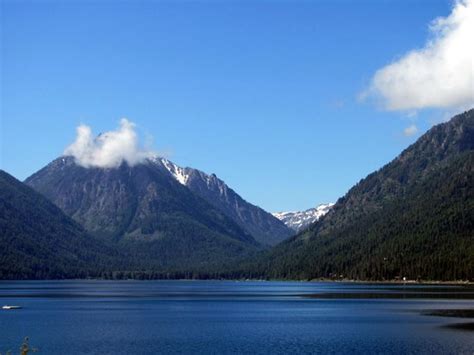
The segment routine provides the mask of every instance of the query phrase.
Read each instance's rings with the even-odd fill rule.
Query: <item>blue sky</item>
[[[192,2],[150,1],[22,1],[2,0],[2,47],[1,168],[22,180],[61,154],[74,139],[76,125],[88,124],[97,133],[115,128],[123,116],[136,123],[139,134],[146,141],[153,137],[153,148],[180,165],[194,167],[219,176],[247,200],[271,211],[307,209],[319,203],[334,201],[359,180],[391,160],[445,114],[445,110],[425,109],[413,116],[405,111],[386,111],[376,103],[358,101],[358,95],[367,88],[375,71],[414,49],[423,47],[429,35],[428,25],[436,16],[449,16],[453,3],[449,1],[198,1]],[[413,123],[419,128],[416,134],[406,137],[402,132]]]

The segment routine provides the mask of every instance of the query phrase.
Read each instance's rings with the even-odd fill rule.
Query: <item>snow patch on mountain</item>
[[[224,182],[220,180],[213,174],[209,175],[199,170],[187,167],[183,168],[183,167],[177,165],[171,161],[165,158],[157,156],[155,156],[149,159],[151,162],[160,164],[165,167],[168,171],[177,181],[183,185],[188,186],[190,185],[190,181],[192,174],[199,174],[201,178],[205,181],[208,187],[211,187],[211,185],[217,185],[221,193],[224,193]]]
[[[156,159],[160,159],[163,165],[178,182],[186,186],[189,179],[189,174],[187,174],[186,169],[183,168],[179,166],[164,158],[154,158],[156,161]]]
[[[328,203],[326,204],[321,204],[314,208],[309,209],[304,211],[298,211],[280,212],[272,213],[275,217],[279,219],[283,222],[290,228],[298,232],[306,228],[306,227],[320,219],[323,216],[333,207],[334,203]]]

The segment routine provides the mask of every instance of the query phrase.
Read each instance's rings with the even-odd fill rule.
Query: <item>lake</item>
[[[350,352],[369,353],[474,353],[474,331],[456,325],[474,322],[473,318],[455,318],[426,314],[436,310],[459,309],[474,309],[474,289],[461,286],[391,285],[347,283],[299,282],[167,281],[0,281],[0,304],[22,305],[20,310],[0,310],[0,354],[10,350],[16,355],[23,338],[29,335],[30,345],[39,349],[38,354],[145,354],[168,353],[286,353]]]

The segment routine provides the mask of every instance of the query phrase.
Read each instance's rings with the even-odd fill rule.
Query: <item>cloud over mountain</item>
[[[135,124],[124,118],[120,120],[120,125],[117,130],[105,132],[96,137],[93,136],[92,129],[86,125],[81,125],[77,127],[77,134],[75,142],[65,149],[64,155],[71,156],[75,158],[76,163],[84,167],[94,167],[109,168],[118,167],[122,162],[126,162],[131,167],[156,154],[154,152],[140,148],[137,135],[135,131]]]
[[[430,26],[431,37],[423,48],[410,51],[394,62],[378,70],[373,77],[369,89],[361,95],[375,97],[381,100],[385,109],[390,110],[414,110],[426,108],[466,108],[474,103],[474,0],[459,0],[455,4],[451,13],[448,17],[441,17],[434,20]]]

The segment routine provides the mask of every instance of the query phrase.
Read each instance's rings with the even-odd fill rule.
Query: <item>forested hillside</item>
[[[242,265],[239,272],[257,277],[309,279],[322,277],[373,280],[393,279],[399,277],[439,280],[473,279],[474,274],[474,109],[452,118],[449,122],[435,126],[393,161],[356,184],[345,196],[340,199],[329,213],[307,230],[280,245],[256,262]]]
[[[0,279],[51,278],[74,278],[97,277],[105,270],[122,268],[120,254],[86,233],[82,227],[64,214],[60,209],[44,197],[0,169]]]

